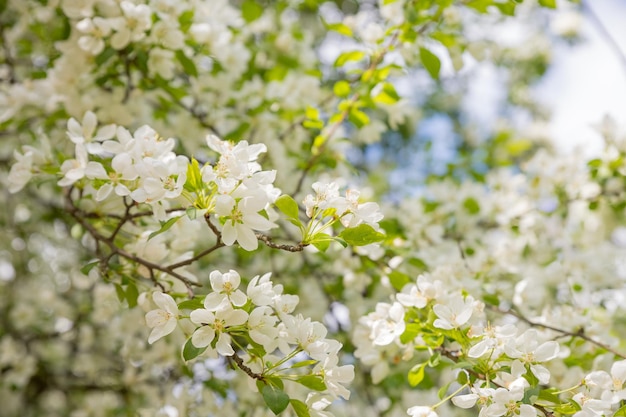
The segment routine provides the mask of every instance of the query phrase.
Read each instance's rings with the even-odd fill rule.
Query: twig
[[[261,381],[265,381],[265,377],[263,375],[253,372],[248,366],[244,364],[243,359],[238,356],[236,352],[231,356],[232,360],[236,363],[238,367],[242,370],[249,376],[254,379]]]
[[[533,321],[527,318],[520,313],[512,309],[502,310],[494,306],[490,306],[491,310],[503,314],[508,314],[526,323],[532,327],[540,327],[546,329],[551,330],[566,336],[575,337],[579,338],[597,346],[623,359],[626,359],[626,355],[617,351],[611,347],[590,337],[591,336],[586,335],[583,328],[581,328],[575,332],[570,331],[545,324]]]
[[[299,243],[296,245],[280,244],[274,243],[270,237],[259,233],[257,233],[256,236],[258,240],[262,242],[267,246],[271,248],[283,250],[291,252],[301,252],[308,244]]]
[[[82,216],[82,211],[75,206],[70,196],[71,190],[67,194],[67,211],[77,222],[83,226],[96,241],[104,243],[112,253],[109,257],[115,254],[121,257],[135,262],[146,267],[150,271],[158,270],[167,274],[175,278],[184,283],[190,293],[193,293],[192,287],[200,287],[201,285],[176,272],[171,268],[162,266],[127,252],[115,245],[114,240],[115,236],[107,237],[102,234]],[[151,279],[156,282],[155,278],[151,274]]]

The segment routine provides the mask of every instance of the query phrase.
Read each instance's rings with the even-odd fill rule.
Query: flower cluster
[[[147,312],[146,323],[152,330],[149,339],[150,344],[174,331],[179,320],[184,320],[179,309],[192,309],[188,319],[197,327],[188,341],[196,348],[193,354],[182,353],[188,361],[204,352],[210,357],[246,356],[241,366],[252,377],[260,381],[270,381],[274,378],[284,376],[317,391],[308,396],[306,403],[319,412],[339,396],[347,400],[351,394],[345,387],[354,377],[353,365],[339,365],[338,353],[342,345],[338,341],[326,338],[327,330],[323,324],[304,317],[292,314],[298,302],[298,296],[283,294],[283,285],[274,285],[269,274],[252,277],[245,292],[240,289],[241,277],[235,270],[223,273],[216,270],[210,273],[211,292],[201,300],[195,299],[204,308],[191,308],[188,301],[178,305],[170,295],[155,291],[151,297],[158,308]],[[312,368],[309,373],[303,375],[302,370]],[[309,358],[303,359],[302,354]]]
[[[360,203],[359,201],[360,191],[353,189],[347,189],[345,196],[340,196],[338,183],[332,182],[315,182],[312,186],[316,195],[308,194],[303,201],[305,207],[307,216],[312,219],[321,218],[320,221],[328,216],[339,220],[344,227],[354,227],[363,223],[378,227],[378,222],[384,218],[377,203],[372,202]],[[317,231],[326,229],[330,223],[320,224],[315,225],[313,229]]]
[[[57,184],[65,187],[73,185],[83,178],[93,180],[96,201],[103,201],[113,193],[119,196],[128,196],[138,203],[145,203],[151,206],[157,219],[165,219],[166,201],[174,199],[181,195],[186,179],[186,172],[189,161],[186,156],[176,155],[173,151],[176,142],[171,138],[166,140],[160,137],[156,131],[147,125],[142,126],[132,134],[125,128],[112,125],[103,126],[96,133],[97,120],[93,112],[86,112],[81,125],[72,117],[68,122],[68,136],[75,145],[75,158],[67,160],[60,166],[63,177]]]
[[[265,231],[276,226],[267,216],[269,212],[269,205],[274,202],[280,194],[280,190],[272,186],[276,176],[276,171],[262,171],[261,166],[256,162],[259,155],[267,150],[265,144],[250,144],[246,141],[241,141],[236,144],[221,140],[213,135],[209,135],[206,140],[209,147],[220,155],[216,165],[205,165],[201,170],[201,176],[204,183],[209,184],[210,201],[214,198],[214,202],[209,204],[209,210],[214,203],[214,211],[222,225],[222,240],[227,245],[231,245],[236,241],[243,248],[249,251],[257,249],[258,243],[254,230]]]
[[[465,383],[456,393],[466,388],[471,380],[470,393],[450,396],[454,404],[461,408],[481,407],[481,415],[493,417],[519,415],[526,417],[536,415],[536,408],[522,401],[526,390],[539,384],[549,384],[550,372],[543,364],[557,357],[560,345],[555,341],[541,341],[546,338],[533,328],[521,330],[512,325],[492,326],[487,323],[482,303],[456,289],[446,289],[442,281],[425,274],[419,276],[415,283],[405,285],[401,293],[396,294],[394,303],[378,303],[376,311],[360,319],[354,341],[357,347],[355,355],[372,368],[372,377],[375,382],[381,381],[389,371],[385,357],[400,355],[404,361],[412,359],[416,349],[425,349],[456,362],[463,360],[467,367],[478,366],[482,373],[466,374]],[[424,363],[416,366],[409,373],[409,380],[417,384],[422,380],[414,374],[424,371],[425,366],[432,363],[432,358]],[[430,415],[435,412],[428,407],[417,406],[409,410],[409,415]]]

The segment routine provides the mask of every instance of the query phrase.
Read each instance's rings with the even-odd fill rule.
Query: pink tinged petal
[[[215,315],[208,310],[204,309],[198,309],[193,311],[192,311],[190,315],[190,319],[193,323],[198,324],[211,324],[215,323]]]
[[[539,346],[534,353],[534,358],[535,356],[536,361],[541,362],[547,361],[555,358],[558,354],[559,350],[559,346],[558,342],[552,341],[548,341]]]
[[[204,326],[199,328],[193,333],[192,338],[192,344],[196,347],[200,348],[208,346],[214,340],[215,336],[215,331],[212,327],[208,326]]]
[[[218,340],[216,345],[216,349],[221,355],[226,356],[231,356],[235,353],[231,345],[231,337],[227,334],[221,333]]]
[[[238,242],[242,248],[248,251],[255,251],[258,247],[258,241],[255,234],[252,229],[242,224],[236,224],[235,226],[237,237]]]

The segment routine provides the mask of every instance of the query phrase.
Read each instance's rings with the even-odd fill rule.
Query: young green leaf
[[[277,415],[286,409],[289,404],[290,400],[289,396],[281,389],[277,387],[270,384],[264,384],[261,390],[262,396],[266,404],[275,415]]]
[[[194,77],[197,77],[198,75],[197,67],[196,66],[192,59],[188,58],[182,50],[177,50],[175,53],[176,58],[180,63],[184,70],[186,75]]]
[[[362,51],[350,51],[342,53],[338,56],[334,64],[335,67],[340,67],[347,63],[347,62],[354,61],[358,61],[362,59],[366,54]]]
[[[295,412],[297,417],[310,417],[310,414],[308,408],[304,402],[295,399],[291,399],[290,402]]]
[[[149,240],[158,235],[170,229],[182,216],[182,215],[171,218],[165,222],[161,222],[161,228],[157,231],[153,232],[148,236],[148,240]]]
[[[299,210],[298,205],[294,199],[290,196],[285,194],[277,198],[275,202],[276,207],[284,214],[291,219],[298,220],[299,214]]]
[[[99,265],[100,261],[98,260],[87,263],[79,270],[85,275],[86,275],[95,267]]]
[[[428,49],[421,47],[420,50],[420,58],[422,63],[433,79],[438,80],[440,71],[441,65],[440,59]]]
[[[184,360],[187,361],[191,360],[195,358],[204,352],[207,348],[208,347],[198,348],[194,345],[193,344],[190,337],[185,344],[183,348],[182,355]]]
[[[423,363],[414,366],[408,373],[408,381],[411,386],[414,387],[420,384],[424,378],[425,374],[424,370],[427,364],[428,363]]]
[[[245,0],[241,6],[242,16],[247,23],[249,23],[259,18],[263,13],[263,8],[257,1],[251,0]]]
[[[344,240],[350,245],[355,246],[362,246],[381,241],[385,238],[385,235],[377,231],[370,225],[364,223],[352,228],[348,228],[341,232],[338,236]]]
[[[315,375],[305,375],[299,378],[295,381],[306,387],[318,391],[323,391],[327,388],[324,382],[322,377]]]

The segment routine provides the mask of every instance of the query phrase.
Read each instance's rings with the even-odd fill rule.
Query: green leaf
[[[184,12],[179,16],[178,21],[180,26],[180,30],[186,33],[192,24],[193,22],[194,14],[194,10],[192,9],[193,10],[188,10]]]
[[[415,339],[415,337],[419,334],[421,330],[421,326],[419,324],[415,323],[408,323],[405,328],[405,330],[400,337],[401,344],[402,343],[406,344],[408,343]]]
[[[414,387],[420,384],[424,378],[425,374],[424,370],[427,364],[428,363],[423,363],[414,366],[408,373],[408,381],[411,386]]]
[[[202,299],[198,297],[199,298],[195,298],[188,300],[183,301],[179,303],[178,304],[178,308],[181,310],[186,309],[193,310],[205,307],[203,305]]]
[[[347,63],[347,62],[354,61],[358,61],[362,59],[366,54],[362,51],[350,51],[342,53],[338,56],[334,64],[335,67],[340,67]]]
[[[626,417],[626,405],[623,406],[617,410],[613,416],[614,417]]]
[[[263,13],[263,8],[257,1],[251,0],[245,0],[242,4],[241,9],[242,7],[242,16],[247,23],[249,23],[259,18]]]
[[[338,236],[344,240],[350,245],[355,246],[362,246],[381,241],[385,238],[385,235],[377,231],[372,226],[364,223],[352,228],[348,228],[341,232]]]
[[[307,405],[301,401],[295,399],[291,399],[290,402],[295,412],[297,417],[310,417],[310,414]]]
[[[122,286],[121,285],[116,283],[117,284],[114,284],[117,296],[119,301],[122,302],[126,299],[125,292]]]
[[[373,99],[376,103],[389,104],[393,104],[400,100],[400,97],[397,92],[394,86],[390,82],[386,82],[382,84],[382,88],[381,92],[376,95]]]
[[[100,54],[96,56],[95,61],[96,66],[100,67],[101,66],[108,60],[113,56],[117,54],[117,51],[113,48],[109,47],[105,49],[104,49]]]
[[[84,275],[88,275],[89,272],[95,267],[99,265],[100,261],[98,260],[87,263],[80,270]]]
[[[264,400],[266,404],[275,415],[277,415],[286,409],[290,402],[289,396],[281,389],[273,385],[269,384],[264,384],[260,381],[257,381],[257,387],[259,382],[263,385],[260,391]]]
[[[324,252],[329,248],[331,240],[330,239],[326,239],[324,240],[313,240],[309,243],[316,247],[320,252]],[[320,233],[324,236],[326,234]]]
[[[157,231],[153,232],[148,236],[148,240],[149,240],[158,235],[170,229],[183,215],[181,215],[172,218],[164,222],[160,222],[161,226],[161,228]]]
[[[126,288],[126,295],[125,297],[128,303],[129,308],[133,308],[137,305],[137,301],[138,295],[139,295],[138,290],[134,282],[130,281]]]
[[[202,175],[201,170],[199,166],[199,162],[193,157],[191,162],[187,168],[187,175],[186,182],[184,186],[185,190],[191,192],[196,192],[200,191],[203,187]]]
[[[290,219],[299,220],[299,208],[297,203],[291,196],[284,194],[277,198],[274,204],[278,209]]]
[[[445,385],[441,387],[438,391],[438,398],[441,400],[445,397],[448,390],[453,381],[450,381]]]
[[[308,360],[305,360],[298,362],[295,364],[290,367],[292,368],[297,368],[310,366],[318,363],[319,361],[312,359]]]
[[[468,212],[469,213],[473,215],[479,213],[480,211],[480,206],[478,202],[473,198],[469,197],[464,200],[463,205],[464,207]]]
[[[343,23],[334,23],[330,24],[327,24],[326,26],[328,30],[336,32],[348,37],[353,37],[353,32],[351,28]]]
[[[412,281],[410,277],[406,274],[402,273],[398,271],[393,271],[388,274],[389,280],[395,290],[400,291],[404,288],[404,286]]]
[[[349,96],[351,91],[351,89],[350,85],[347,81],[341,80],[334,84],[333,89],[334,94],[338,97],[344,98]]]
[[[201,354],[206,350],[208,346],[207,347],[199,348],[192,344],[191,337],[186,341],[186,342],[183,348],[182,355],[184,360],[187,361],[191,360],[195,358]]]
[[[420,50],[420,58],[422,63],[433,79],[438,80],[440,71],[441,65],[440,59],[428,49],[421,47]]]
[[[321,376],[313,375],[306,375],[299,378],[295,381],[306,387],[318,391],[323,391],[327,388]]]
[[[176,57],[182,66],[186,74],[192,77],[197,77],[198,75],[197,67],[196,66],[192,59],[188,58],[182,50],[178,50],[174,53]]]
[[[353,123],[357,128],[362,128],[370,123],[370,119],[368,115],[364,112],[355,107],[351,107],[348,117],[349,121]]]

